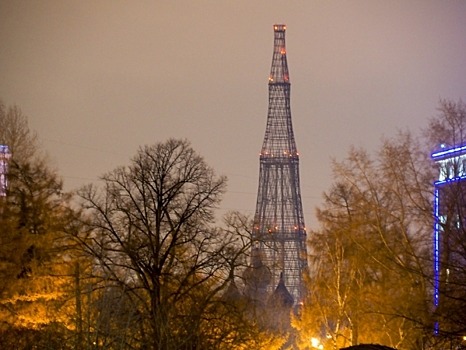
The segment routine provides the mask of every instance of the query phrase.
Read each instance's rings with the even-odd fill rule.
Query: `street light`
[[[323,350],[323,345],[321,344],[319,339],[312,337],[310,341],[311,342],[311,346],[316,349]]]

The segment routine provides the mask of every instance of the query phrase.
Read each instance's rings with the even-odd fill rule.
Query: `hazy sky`
[[[229,176],[229,186],[220,213],[234,209],[253,215],[258,183],[259,155],[265,129],[268,99],[268,80],[273,48],[273,23],[286,23],[287,56],[290,73],[292,114],[295,136],[300,155],[301,190],[307,226],[315,227],[314,211],[331,182],[331,158],[342,159],[352,144],[372,150],[379,146],[381,137],[394,137],[398,128],[418,131],[435,114],[440,97],[457,101],[466,95],[466,1],[390,0],[341,1],[203,0],[181,1],[168,0],[138,1],[38,1],[0,0],[0,97],[6,105],[17,104],[29,118],[30,126],[37,131],[54,164],[64,178],[66,189],[70,190],[92,181],[119,165],[126,165],[141,145],[164,141],[170,137],[189,139],[194,147],[218,173]]]

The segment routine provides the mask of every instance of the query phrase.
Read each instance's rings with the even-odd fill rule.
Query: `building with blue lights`
[[[7,184],[8,160],[10,159],[11,155],[11,154],[7,145],[0,145],[0,197],[2,197],[6,196]]]
[[[461,304],[456,305],[459,300],[463,299],[466,288],[466,197],[466,145],[450,148],[444,148],[432,154],[432,158],[438,166],[439,172],[438,180],[434,184],[434,210],[435,218],[433,244],[434,276],[434,305],[436,316],[435,333],[438,334],[443,326],[442,315],[449,314],[450,322],[452,311],[461,308]],[[464,316],[457,312],[460,318]]]

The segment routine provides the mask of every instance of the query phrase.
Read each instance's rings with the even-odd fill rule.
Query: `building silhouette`
[[[300,190],[299,169],[299,157],[293,132],[290,103],[290,83],[286,52],[285,39],[286,25],[278,24],[273,26],[274,32],[274,44],[271,70],[268,83],[269,95],[269,102],[266,129],[260,156],[260,168],[257,200],[252,235],[253,246],[252,250],[251,265],[245,274],[246,293],[250,298],[258,301],[268,297],[269,299],[278,294],[284,296],[284,303],[300,303],[304,297],[303,272],[307,269],[306,250],[306,234]],[[292,298],[287,297],[288,291]]]

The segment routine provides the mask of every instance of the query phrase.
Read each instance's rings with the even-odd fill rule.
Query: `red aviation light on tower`
[[[286,25],[282,24],[275,24],[274,27],[274,31],[277,32],[285,32],[286,30]]]

